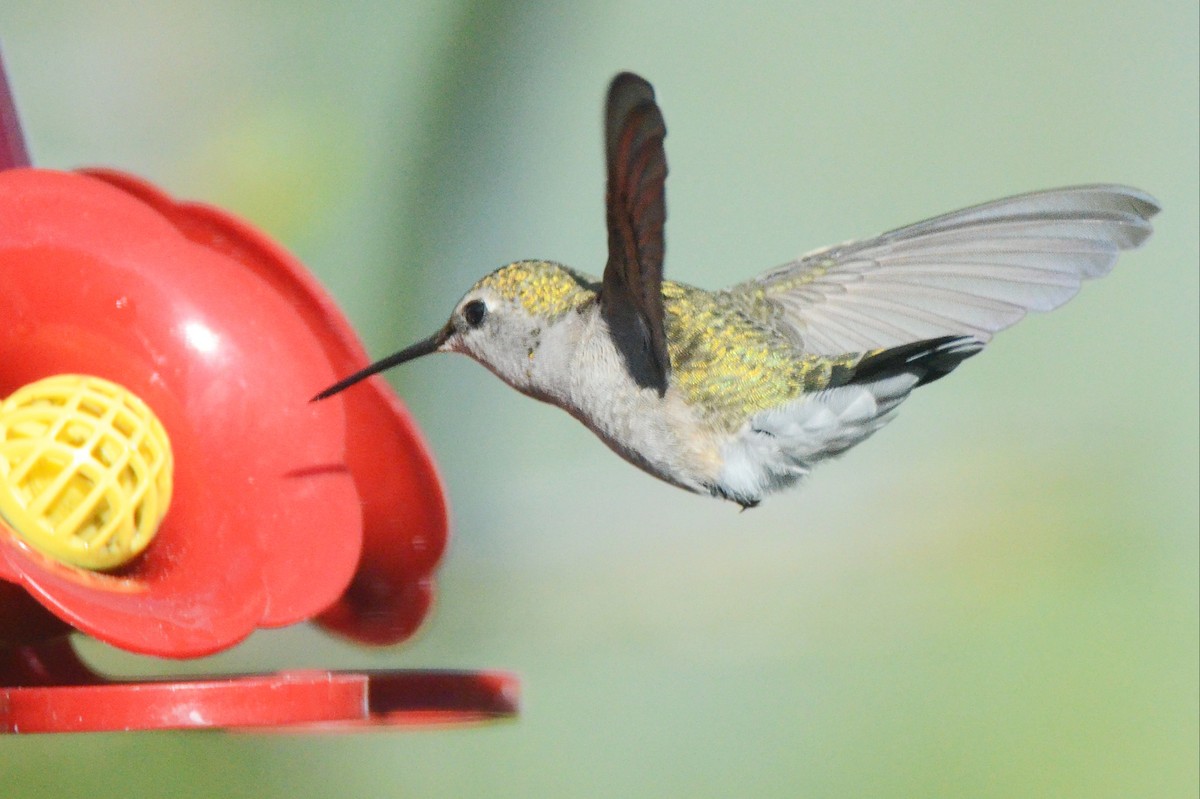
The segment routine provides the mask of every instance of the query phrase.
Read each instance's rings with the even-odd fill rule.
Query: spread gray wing
[[[1093,185],[1034,192],[983,204],[903,227],[870,239],[818,250],[730,289],[728,293],[759,318],[768,318],[798,339],[805,351],[830,356],[904,344],[949,335],[970,335],[986,343],[994,333],[1017,322],[1029,311],[1049,311],[1075,296],[1083,281],[1108,274],[1121,251],[1139,246],[1151,233],[1150,219],[1159,209],[1157,202],[1145,192],[1118,185]]]

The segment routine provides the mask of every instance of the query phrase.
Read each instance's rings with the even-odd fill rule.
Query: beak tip
[[[338,393],[346,387],[339,383],[326,388],[314,395],[309,400],[310,403],[316,403],[324,400]]]

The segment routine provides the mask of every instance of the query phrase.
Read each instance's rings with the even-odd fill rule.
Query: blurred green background
[[[510,259],[543,256],[598,273],[604,260],[600,107],[607,80],[623,68],[653,80],[669,124],[669,274],[707,288],[728,284],[814,248],[1015,192],[1079,182],[1124,181],[1153,192],[1165,206],[1150,243],[1059,313],[1027,320],[946,381],[912,399],[889,429],[793,491],[749,513],[663,485],[617,459],[566,414],[519,396],[466,358],[428,358],[391,376],[427,434],[444,474],[455,524],[434,613],[413,643],[377,652],[347,646],[306,627],[257,634],[238,649],[197,663],[149,662],[91,643],[85,652],[97,665],[123,673],[174,673],[311,667],[505,667],[523,675],[525,702],[519,721],[480,728],[318,737],[170,733],[0,738],[0,795],[45,797],[682,796],[1196,797],[1198,686],[1198,44],[1196,3],[1043,2],[689,3],[299,2],[113,3],[4,0],[0,36],[35,160],[42,166],[113,165],[242,214],[294,249],[340,300],[376,357],[431,332],[475,278]]]

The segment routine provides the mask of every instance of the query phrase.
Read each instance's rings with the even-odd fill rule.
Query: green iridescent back
[[[724,292],[713,293],[665,280],[663,286],[669,352],[672,365],[671,381],[693,407],[702,409],[709,420],[734,430],[754,413],[783,405],[807,393],[842,384],[849,379],[862,354],[854,353],[835,358],[804,354],[796,348],[795,343],[770,325],[767,319],[750,318],[742,299]]]
[[[723,292],[710,292],[672,281],[662,282],[668,350],[671,362],[670,383],[682,392],[688,404],[700,411],[708,421],[734,431],[752,414],[788,403],[804,394],[846,382],[862,355],[856,353],[833,359],[799,352],[795,343],[772,325],[766,306],[757,307],[744,296]],[[544,261],[521,261],[502,267],[476,283],[520,304],[528,313],[550,322],[594,299],[600,283],[562,265]]]

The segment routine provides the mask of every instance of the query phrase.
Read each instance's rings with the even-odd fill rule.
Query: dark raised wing
[[[664,245],[666,159],[663,142],[667,130],[650,84],[632,73],[620,73],[611,83],[606,106],[607,220],[609,252],[600,295],[601,308],[617,346],[625,358],[632,376],[638,384],[665,394],[670,366],[664,323],[662,284]]]

